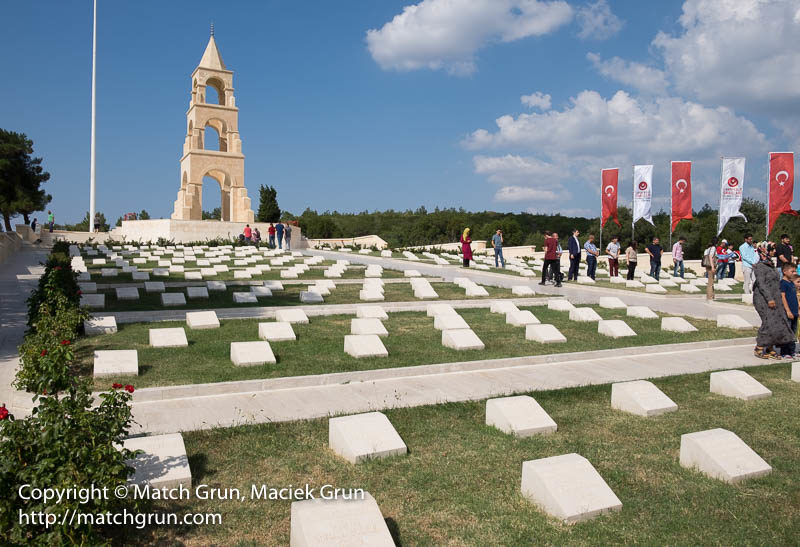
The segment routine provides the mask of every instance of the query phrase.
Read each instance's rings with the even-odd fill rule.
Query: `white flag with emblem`
[[[734,217],[739,217],[743,218],[747,221],[746,217],[740,211],[743,195],[743,186],[745,170],[745,158],[741,157],[727,158],[723,157],[722,161],[721,184],[721,190],[718,229],[717,235],[720,234],[729,220]]]
[[[638,165],[634,166],[633,183],[633,224],[641,218],[654,225],[652,218],[652,183],[653,165]]]

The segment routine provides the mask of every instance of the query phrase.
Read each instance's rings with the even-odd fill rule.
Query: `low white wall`
[[[189,220],[157,219],[147,220],[123,221],[122,226],[112,231],[111,235],[115,238],[129,242],[156,242],[160,237],[177,243],[185,243],[199,241],[204,241],[217,238],[233,239],[239,237],[247,223],[210,220],[193,221]],[[292,225],[292,233],[291,244],[293,248],[305,248],[306,244],[300,228]],[[269,223],[254,222],[249,224],[251,228],[260,230],[262,241],[267,241]]]
[[[324,246],[337,247],[343,247],[348,246],[365,248],[374,247],[381,249],[389,247],[386,241],[376,235],[369,235],[350,238],[337,238],[315,239],[306,239],[309,248],[319,248]]]
[[[452,242],[448,243],[406,247],[400,250],[421,251],[427,251],[433,249],[437,249],[452,252],[460,252],[462,247],[460,242]],[[473,241],[471,245],[473,252],[479,252],[486,249],[486,241]]]

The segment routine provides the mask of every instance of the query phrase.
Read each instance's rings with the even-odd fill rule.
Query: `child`
[[[797,290],[793,278],[797,276],[795,265],[790,263],[784,263],[782,267],[783,276],[780,282],[780,286],[782,302],[791,326],[791,330],[796,336],[798,323],[798,307]],[[796,343],[792,342],[781,347],[781,355],[789,359],[794,359],[796,356]]]

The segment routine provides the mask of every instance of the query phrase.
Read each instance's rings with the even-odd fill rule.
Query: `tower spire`
[[[210,36],[214,37],[214,24],[215,23],[211,22],[210,29]]]

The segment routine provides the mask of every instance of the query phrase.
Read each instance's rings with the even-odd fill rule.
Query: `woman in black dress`
[[[755,280],[753,291],[753,304],[761,320],[761,325],[758,331],[754,352],[757,357],[768,359],[780,359],[779,353],[773,348],[794,342],[794,337],[786,314],[781,303],[782,303],[779,280],[772,258],[775,254],[775,245],[771,243],[764,247],[758,247],[760,261],[753,266],[753,273]]]

